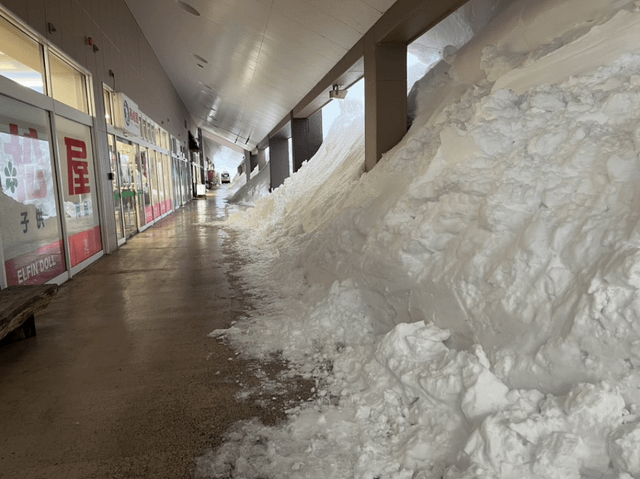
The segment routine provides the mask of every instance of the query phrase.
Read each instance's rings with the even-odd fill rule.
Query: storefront
[[[104,84],[103,91],[107,123],[108,141],[111,159],[111,172],[113,180],[114,214],[119,246],[135,234],[147,228],[192,198],[182,194],[182,185],[181,165],[184,161],[184,146],[139,110],[137,104],[124,93],[113,91]]]
[[[93,115],[94,111],[90,74],[73,62],[61,52],[42,41],[37,35],[16,22],[0,17],[0,260],[3,266],[0,278],[0,286],[53,282],[61,283],[100,257],[103,253],[94,149]]]
[[[97,119],[91,74],[9,13],[0,8],[0,265],[0,286],[39,284],[50,282],[60,284],[102,256],[105,244],[114,250],[116,237],[118,246],[193,198],[191,187],[192,175],[185,142],[179,141],[141,112],[131,98],[104,85],[98,101],[104,101],[107,138],[104,142],[103,118]],[[106,158],[99,159],[97,144]]]

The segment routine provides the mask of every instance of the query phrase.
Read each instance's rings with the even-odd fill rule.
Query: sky
[[[640,262],[640,48],[640,10],[633,1],[517,0],[510,3],[473,1],[433,31],[416,53],[426,72],[411,93],[414,121],[405,138],[382,158],[373,170],[364,174],[363,105],[357,94],[340,103],[341,110],[317,155],[273,193],[254,185],[247,209],[215,225],[234,234],[233,247],[249,261],[236,274],[247,294],[256,298],[255,311],[227,329],[211,331],[211,340],[228,342],[242,355],[258,358],[280,353],[291,365],[287,374],[316,381],[313,399],[289,409],[287,423],[271,428],[255,422],[238,423],[222,447],[197,459],[198,477],[418,479],[525,478],[640,478]],[[266,392],[278,394],[271,383],[263,384]]]

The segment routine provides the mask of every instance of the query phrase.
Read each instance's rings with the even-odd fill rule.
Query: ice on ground
[[[260,296],[257,313],[223,334],[237,347],[258,357],[280,351],[298,373],[317,379],[317,398],[293,412],[281,428],[266,428],[256,423],[242,424],[221,450],[198,461],[201,477],[412,478],[640,478],[640,225],[640,49],[639,8],[635,1],[516,1],[419,82],[415,122],[407,135],[370,173],[363,174],[362,104],[351,96],[318,154],[280,188],[255,203],[255,207],[231,218],[226,226],[249,232],[237,246],[251,260],[239,273],[247,290]]]

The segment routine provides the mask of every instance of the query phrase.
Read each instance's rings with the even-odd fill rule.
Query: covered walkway
[[[235,401],[240,387],[259,382],[254,373],[257,365],[239,358],[235,352],[206,335],[214,329],[227,327],[250,309],[251,301],[242,294],[230,274],[241,259],[233,254],[229,235],[210,223],[229,212],[222,199],[211,196],[192,202],[139,235],[114,254],[106,256],[62,286],[52,304],[36,316],[37,337],[23,341],[0,343],[0,374],[3,386],[0,390],[0,478],[194,478],[195,458],[222,443],[224,433],[237,420],[256,417],[271,425],[284,417],[285,398]],[[279,365],[259,365],[269,375],[276,375]]]

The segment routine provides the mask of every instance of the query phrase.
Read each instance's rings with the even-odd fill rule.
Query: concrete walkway
[[[268,425],[283,419],[286,397],[273,401],[255,400],[235,401],[240,385],[260,385],[253,372],[255,364],[239,359],[233,351],[206,335],[214,329],[227,327],[250,309],[251,301],[243,296],[229,275],[241,259],[234,255],[228,235],[207,223],[227,213],[221,198],[211,197],[194,201],[132,239],[116,253],[106,256],[62,286],[53,304],[36,316],[37,337],[23,341],[0,343],[0,478],[90,479],[95,478],[192,478],[195,473],[195,458],[218,446],[229,428],[236,420],[258,417]],[[259,365],[274,378],[279,365]],[[306,385],[294,384],[290,389],[293,396],[297,395]]]

